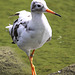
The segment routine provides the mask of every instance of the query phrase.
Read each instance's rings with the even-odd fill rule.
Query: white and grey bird
[[[17,44],[19,48],[26,52],[26,53],[29,58],[31,65],[32,75],[36,75],[35,68],[32,61],[33,61],[33,57],[34,51],[38,48],[42,47],[48,40],[49,42],[49,38],[50,40],[52,36],[52,30],[49,23],[48,22],[48,21],[45,15],[43,14],[46,12],[48,12],[56,15],[60,17],[61,17],[60,15],[54,12],[48,8],[45,1],[43,0],[33,0],[31,3],[31,12],[26,11],[24,10],[16,13],[15,15],[18,15],[19,17],[14,23],[13,25],[6,26],[6,28],[9,28],[9,31],[13,41],[12,43]],[[30,51],[33,50],[33,51],[30,56]]]

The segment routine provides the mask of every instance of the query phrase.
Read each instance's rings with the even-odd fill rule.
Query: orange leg
[[[35,66],[33,64],[33,55],[35,50],[34,49],[30,56],[30,61],[32,73],[32,75],[36,75],[35,68]]]

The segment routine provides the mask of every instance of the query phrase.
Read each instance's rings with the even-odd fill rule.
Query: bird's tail
[[[9,24],[9,26],[4,27],[9,29],[9,33],[11,34],[11,32],[13,25]]]
[[[11,29],[13,25],[9,24],[9,26],[6,26],[6,28]]]

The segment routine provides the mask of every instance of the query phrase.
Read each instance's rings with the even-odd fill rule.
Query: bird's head
[[[42,13],[46,12],[54,14],[60,17],[61,17],[61,16],[48,8],[45,1],[43,0],[33,0],[31,4],[31,12]]]

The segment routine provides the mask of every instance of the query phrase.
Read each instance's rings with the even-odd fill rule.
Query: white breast
[[[28,50],[35,49],[36,49],[42,46],[48,39],[48,38],[52,36],[52,31],[50,25],[49,27],[49,23],[48,23],[46,18],[44,14],[41,15],[43,16],[38,15],[38,18],[36,15],[35,17],[37,17],[36,20],[33,18],[29,23],[27,26],[28,26],[26,30],[23,30],[23,31],[20,38],[19,37],[19,41],[17,43],[19,47],[23,50],[28,49]],[[30,27],[30,31],[29,29]]]

